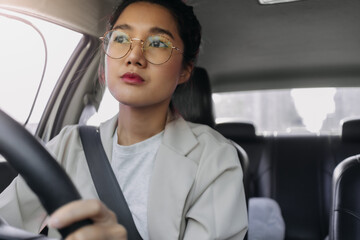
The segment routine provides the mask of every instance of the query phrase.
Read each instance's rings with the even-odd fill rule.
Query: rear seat
[[[334,156],[337,163],[353,155],[356,155],[360,153],[360,119],[353,119],[343,122],[342,126],[342,130],[341,137],[334,137],[332,141],[332,147]]]
[[[333,184],[332,189],[333,197],[331,213],[330,231],[329,235],[331,240],[343,240],[360,239],[360,205],[359,207],[360,197],[359,191],[360,183],[360,155],[356,155],[346,159],[339,164],[337,166],[334,171],[333,178]]]
[[[331,198],[331,183],[333,170],[339,162],[348,157],[360,153],[360,120],[353,120],[343,123],[342,136],[281,136],[271,137],[255,136],[255,127],[248,123],[223,123],[216,126],[217,130],[243,147],[249,156],[249,167],[247,192],[249,197],[268,197],[277,201],[281,208],[286,227],[286,239],[323,239],[328,235],[329,217]]]
[[[255,128],[251,123],[236,122],[238,123],[221,123],[216,125],[214,128],[227,138],[232,140],[240,145],[245,151],[248,157],[248,161],[246,169],[247,170],[244,175],[244,186],[247,199],[254,196],[261,196],[253,192],[257,192],[256,187],[253,183],[255,182],[254,179],[255,178],[254,173],[257,166],[260,161],[263,150],[265,146],[265,142],[263,138],[256,135]]]

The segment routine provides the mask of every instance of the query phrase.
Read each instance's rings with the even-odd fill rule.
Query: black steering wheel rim
[[[49,215],[53,213],[58,208],[70,202],[81,198],[79,193],[68,176],[60,165],[46,149],[42,143],[37,139],[21,125],[0,109],[0,152],[15,170],[21,175],[32,190],[38,197],[41,203]],[[91,224],[91,220],[86,220],[58,230],[64,238],[70,233],[85,225]]]

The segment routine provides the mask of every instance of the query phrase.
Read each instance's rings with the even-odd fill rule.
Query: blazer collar
[[[196,146],[198,142],[194,134],[187,123],[183,118],[179,116],[174,120],[168,123],[165,128],[164,135],[162,143],[166,146],[179,154],[184,156],[186,155]]]
[[[112,161],[112,159],[113,137],[116,130],[117,124],[118,114],[110,119],[100,124],[99,128],[100,130],[100,135],[103,145],[105,152],[110,162]]]
[[[198,142],[195,136],[186,121],[180,115],[173,120],[168,123],[165,128],[164,133],[162,144],[173,150],[175,152],[181,155],[185,156],[196,146]],[[112,155],[112,142],[113,138],[117,125],[117,115],[110,119],[100,124],[100,133],[101,139],[103,143],[105,151],[111,163]]]

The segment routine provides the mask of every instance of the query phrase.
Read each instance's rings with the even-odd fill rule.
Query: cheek
[[[118,67],[118,64],[110,58],[106,56],[104,62],[104,66],[105,80],[107,84],[115,75],[116,75]]]
[[[169,64],[164,65],[164,66],[161,70],[161,74],[164,76],[163,79],[167,79],[167,80],[171,85],[175,85],[175,87],[176,87],[179,81],[181,72],[182,72],[181,62],[177,61],[173,61],[175,62],[169,62]]]
[[[104,70],[105,79],[105,83],[109,82],[108,81],[108,59],[105,55],[104,59],[105,57],[104,62],[104,69],[103,72]]]

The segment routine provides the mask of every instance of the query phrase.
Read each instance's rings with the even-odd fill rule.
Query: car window
[[[306,89],[293,89],[271,90],[249,91],[222,93],[217,93],[213,94],[216,122],[249,122],[255,125],[258,134],[268,135],[281,134],[341,134],[341,121],[347,118],[360,116],[360,108],[353,104],[360,101],[360,88],[308,88]]]
[[[355,106],[354,103],[360,101],[360,88],[300,88],[298,89],[265,90],[213,93],[214,112],[216,123],[227,122],[249,122],[255,125],[258,134],[263,135],[291,134],[296,135],[312,134],[337,135],[341,134],[341,124],[343,120],[350,118],[355,118],[360,116],[360,108]],[[110,118],[116,114],[118,110],[118,104],[107,89],[106,89],[101,103],[98,112],[89,119],[87,124],[97,126],[102,122]]]
[[[44,67],[46,63],[46,70],[40,91],[30,119],[26,127],[34,133],[39,122],[47,102],[58,79],[63,69],[80,40],[83,35],[78,33],[54,24],[34,18],[4,10],[0,10],[0,30],[1,34],[0,43],[0,108],[22,124],[24,124],[29,116],[41,79]],[[34,28],[23,22],[25,20],[13,19],[16,18],[24,19],[36,27],[41,33],[45,40],[47,48],[47,59],[45,53],[45,47],[40,35]]]

